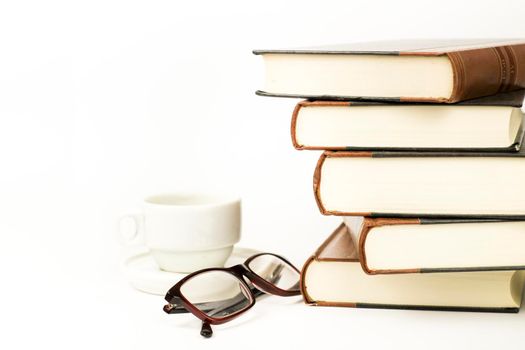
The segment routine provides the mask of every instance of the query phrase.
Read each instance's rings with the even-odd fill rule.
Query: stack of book
[[[324,242],[304,265],[301,278],[304,299],[308,304],[379,308],[518,312],[521,303],[525,279],[525,147],[522,148],[525,87],[525,40],[435,40],[431,41],[392,41],[296,50],[258,50],[253,52],[262,56],[266,66],[266,87],[258,95],[307,98],[296,106],[292,118],[292,137],[294,146],[301,150],[323,150],[314,173],[313,187],[316,201],[322,214],[343,216],[343,222]]]

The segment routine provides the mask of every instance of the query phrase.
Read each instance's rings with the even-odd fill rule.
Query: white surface
[[[243,226],[240,246],[281,253],[299,266],[340,220],[320,215],[311,193],[313,167],[320,153],[294,151],[289,136],[290,116],[296,101],[256,97],[253,92],[262,86],[262,62],[251,54],[251,49],[315,45],[374,39],[423,37],[525,37],[522,1],[493,2],[411,1],[329,1],[201,2],[96,0],[88,2],[54,1],[5,1],[0,4],[0,230],[2,239],[0,317],[3,326],[0,349],[94,349],[243,348],[255,349],[277,343],[285,349],[307,345],[346,349],[384,347],[403,349],[491,348],[522,349],[525,314],[508,315],[310,308],[278,297],[260,300],[245,317],[216,329],[213,339],[203,340],[198,334],[200,324],[188,315],[164,315],[162,298],[133,290],[119,269],[121,258],[115,234],[118,215],[138,209],[142,198],[151,193],[189,189],[196,184],[237,190],[243,198]]]
[[[163,297],[170,288],[187,274],[183,273],[167,271],[161,270],[151,255],[148,249],[144,247],[136,247],[135,249],[131,249],[124,255],[122,267],[125,275],[130,284],[136,289],[147,293],[159,295]],[[227,267],[243,263],[247,258],[259,252],[252,249],[235,247],[231,254],[223,266]],[[213,267],[213,265],[209,265],[206,267]]]

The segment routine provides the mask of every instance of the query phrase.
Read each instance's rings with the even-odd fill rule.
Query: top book
[[[257,91],[258,95],[333,100],[381,100],[399,102],[437,102],[452,103],[502,92],[525,88],[525,39],[458,39],[454,40],[409,40],[385,41],[296,49],[270,50],[255,50],[253,54],[262,55],[266,68],[264,91]]]

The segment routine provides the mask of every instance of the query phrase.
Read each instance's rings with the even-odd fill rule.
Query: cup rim
[[[145,204],[164,207],[192,207],[197,208],[222,206],[232,204],[237,202],[241,203],[241,197],[235,193],[231,193],[207,191],[196,191],[194,192],[168,192],[155,194],[146,196],[143,201]],[[194,198],[204,198],[210,202],[203,201],[199,201],[195,203],[174,203],[174,201],[170,201],[170,198],[175,198],[181,199],[193,197]]]

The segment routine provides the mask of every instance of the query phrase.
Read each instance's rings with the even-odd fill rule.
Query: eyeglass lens
[[[250,306],[252,302],[252,296],[241,283],[238,278],[228,272],[220,271],[208,271],[196,275],[181,286],[181,294],[191,303],[201,311],[210,317],[217,318],[223,318],[242,311]]]
[[[265,280],[270,283],[283,290],[298,290],[300,274],[289,264],[280,258],[270,254],[263,254],[258,256],[249,262],[248,266],[252,271]]]

